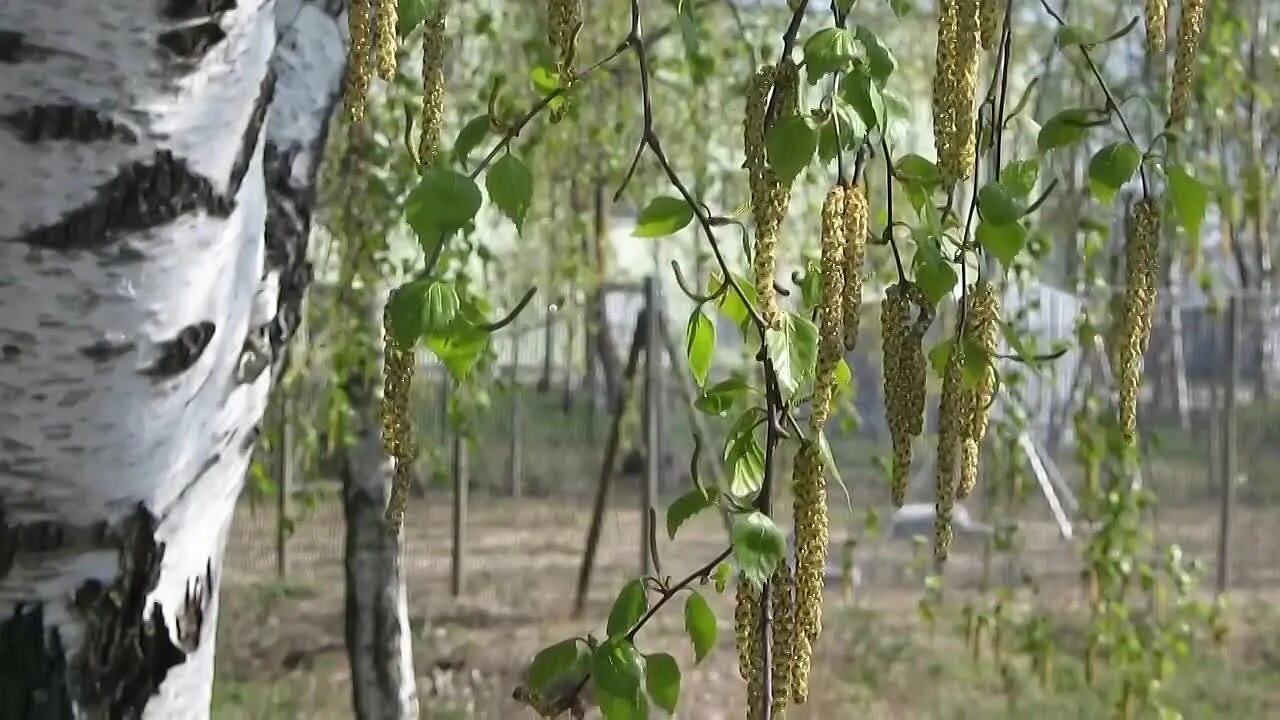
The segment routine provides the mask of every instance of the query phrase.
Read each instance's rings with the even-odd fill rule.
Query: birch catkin
[[[381,411],[383,448],[394,462],[393,482],[385,517],[391,530],[397,533],[402,525],[409,495],[412,476],[412,465],[416,456],[408,407],[415,357],[414,349],[402,347],[392,335],[390,307],[388,302],[383,311],[384,337],[384,384]]]
[[[1177,44],[1172,82],[1168,124],[1173,125],[1184,121],[1188,110],[1195,64],[1203,28],[1206,0],[1184,0],[1179,21]]]
[[[939,409],[939,425],[935,472],[935,532],[934,555],[940,561],[948,558],[952,537],[951,516],[955,498],[955,488],[962,447],[964,418],[963,395],[963,381],[964,345],[962,336],[956,340],[944,372]]]
[[[1168,0],[1146,0],[1145,8],[1146,47],[1149,54],[1153,56],[1161,55],[1165,52],[1167,43],[1167,20]]]
[[[377,0],[376,15],[376,23],[377,71],[380,78],[385,81],[390,82],[395,78],[397,63],[397,37],[398,15],[397,0]]]
[[[772,626],[771,644],[772,656],[772,717],[781,718],[791,697],[793,670],[794,639],[796,634],[794,620],[794,582],[787,559],[783,557],[770,581]]]
[[[953,127],[948,156],[940,157],[940,172],[944,187],[949,189],[970,176],[976,157],[976,101],[981,48],[980,0],[956,0],[956,16],[953,60],[949,63],[950,75],[945,99],[951,107]]]
[[[350,43],[348,68],[345,83],[344,101],[346,113],[351,123],[359,123],[364,119],[370,74],[370,69],[373,41],[371,0],[352,0],[348,16]]]
[[[914,283],[904,281],[887,288],[881,310],[883,353],[883,371],[886,417],[894,453],[891,472],[891,493],[894,506],[901,507],[905,500],[905,492],[912,459],[912,438],[922,433],[925,392],[925,361],[922,344],[923,338],[934,317],[934,310]],[[913,308],[919,312],[915,320],[911,318]]]
[[[990,408],[994,398],[997,379],[994,363],[998,339],[999,298],[993,286],[987,282],[979,282],[969,287],[966,295],[965,334],[970,346],[981,350],[986,364],[976,383],[964,385],[962,407],[963,417],[960,478],[956,490],[956,498],[961,499],[969,496],[976,486],[980,445],[984,439],[988,428]]]
[[[932,108],[935,148],[939,164],[950,155],[955,131],[954,104],[951,99],[952,81],[957,54],[957,13],[960,0],[938,0],[938,29],[936,45],[935,72],[932,96]]]
[[[1140,387],[1142,358],[1149,344],[1156,297],[1155,280],[1158,262],[1158,240],[1160,225],[1160,208],[1154,199],[1147,198],[1135,203],[1128,225],[1125,247],[1125,275],[1126,283],[1119,353],[1120,366],[1119,379],[1120,422],[1123,436],[1132,443],[1137,436],[1137,404]]]
[[[761,589],[748,583],[745,579],[740,579],[737,586],[734,619],[735,642],[738,655],[740,675],[747,685],[748,718],[755,717],[759,710],[763,693],[763,670],[760,660],[759,630],[761,607]]]
[[[846,189],[844,209],[844,233],[845,241],[843,271],[844,286],[843,293],[843,341],[846,351],[854,351],[858,338],[863,282],[863,269],[868,228],[868,205],[863,186],[855,184]]]
[[[753,274],[760,315],[767,327],[779,328],[781,318],[774,286],[776,271],[778,234],[790,200],[790,183],[783,181],[765,162],[764,137],[768,127],[779,117],[795,114],[798,109],[799,78],[797,65],[785,58],[775,69],[762,68],[757,74],[748,95],[744,125],[744,148],[751,187],[751,199],[755,224]],[[774,113],[766,118],[770,90],[779,97],[774,104]]]
[[[581,0],[548,0],[548,39],[551,46],[556,67],[562,78],[567,82],[571,82],[573,78],[577,39],[583,24],[583,9]]]
[[[421,115],[418,160],[423,167],[431,166],[439,153],[442,123],[445,86],[444,64],[446,51],[446,33],[449,0],[439,0],[433,13],[427,21],[423,42],[422,82],[423,86],[423,103]]]

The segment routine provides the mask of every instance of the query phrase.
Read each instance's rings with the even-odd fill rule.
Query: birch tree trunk
[[[0,4],[0,311],[0,718],[203,718],[209,716],[218,590],[225,540],[274,373],[268,370],[294,328],[308,272],[304,257],[315,169],[345,63],[343,0],[7,0]]]
[[[382,446],[377,370],[379,363],[352,370],[344,386],[352,409],[355,442],[343,450],[342,476],[345,524],[345,642],[351,670],[354,711],[359,720],[415,720],[419,717],[408,612],[402,536],[390,534],[385,515],[391,491],[392,465]],[[376,306],[361,315],[373,329],[381,326],[381,305],[367,302]]]

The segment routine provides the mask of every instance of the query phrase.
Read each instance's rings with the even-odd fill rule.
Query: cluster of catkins
[[[375,66],[377,74],[384,81],[392,81],[396,72],[397,29],[398,23],[397,0],[352,0],[348,15],[350,43],[349,67],[346,79],[345,103],[347,115],[351,122],[362,122],[365,113],[368,87],[371,77],[371,65]]]
[[[997,22],[990,13],[998,13],[998,9],[983,6],[983,0],[940,0],[939,9],[935,75],[933,89],[933,115],[935,146],[943,187],[949,191],[971,175],[976,156],[976,98],[982,45],[994,42]]]
[[[825,469],[818,443],[831,411],[837,366],[845,350],[855,346],[861,302],[863,262],[868,223],[866,196],[859,184],[833,186],[823,204],[821,216],[821,270],[823,282],[819,309],[819,338],[808,436],[795,457],[793,472],[794,517],[796,545],[794,572],[784,557],[770,580],[770,609],[772,617],[772,715],[781,717],[789,703],[803,703],[807,700],[813,647],[822,630],[822,598],[829,541]],[[735,620],[741,674],[748,684],[749,719],[760,715],[763,684],[759,639],[759,620],[764,600],[760,590],[744,582],[739,584]],[[772,290],[772,273],[756,279]],[[764,101],[749,102],[748,110],[763,111]],[[748,120],[748,138],[753,131]]]
[[[409,412],[410,391],[415,363],[415,354],[412,347],[403,347],[392,333],[391,316],[388,303],[383,312],[384,336],[384,384],[381,411],[383,449],[394,461],[393,484],[386,514],[387,523],[397,533],[402,524],[411,485],[412,465],[416,455]]]

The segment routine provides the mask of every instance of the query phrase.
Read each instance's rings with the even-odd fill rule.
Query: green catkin
[[[951,99],[953,67],[956,60],[957,16],[959,0],[938,0],[938,30],[936,46],[935,72],[932,96],[932,108],[935,148],[939,165],[951,155],[955,124],[954,105]]]
[[[572,82],[574,75],[574,64],[577,40],[583,24],[583,8],[581,0],[548,0],[548,36],[557,70],[566,82]]]
[[[998,340],[999,297],[991,284],[984,281],[970,286],[966,294],[965,335],[971,345],[980,349],[986,360],[986,365],[976,382],[964,385],[962,407],[963,418],[960,479],[956,489],[957,499],[963,499],[969,496],[976,487],[980,446],[988,429],[990,408],[994,399],[997,380],[994,362]]]
[[[790,691],[793,675],[793,652],[795,632],[794,617],[794,582],[788,563],[784,556],[771,579],[772,655],[772,717],[782,718],[790,698]]]
[[[901,507],[905,500],[905,492],[912,459],[912,439],[922,433],[925,386],[925,363],[922,344],[923,336],[933,319],[933,308],[926,303],[918,287],[908,281],[887,287],[881,310],[883,357],[884,399],[893,452],[891,475],[891,496],[895,507]],[[911,318],[913,307],[919,312],[914,323]]]
[[[433,13],[427,21],[423,42],[422,82],[423,86],[423,104],[421,113],[418,161],[423,168],[431,166],[439,153],[443,120],[443,105],[445,89],[444,63],[446,48],[446,34],[448,0],[439,0]]]
[[[1167,44],[1167,20],[1168,0],[1145,0],[1145,7],[1146,48],[1149,55],[1156,56],[1161,55],[1165,52]]]
[[[947,65],[949,72],[944,97],[950,108],[952,136],[948,144],[949,152],[939,158],[939,168],[944,188],[952,188],[958,183],[968,179],[974,166],[976,155],[976,102],[979,66],[981,58],[981,31],[980,0],[955,0],[955,23],[953,51]]]
[[[742,679],[750,682],[759,669],[758,640],[758,631],[760,619],[760,606],[761,594],[760,589],[743,580],[739,580],[736,591],[734,619],[735,641],[739,663],[739,671]]]
[[[348,16],[350,44],[348,68],[345,81],[344,103],[347,116],[351,123],[358,123],[362,121],[365,113],[369,81],[373,38],[372,33],[372,8],[369,0],[351,0]]]
[[[1135,203],[1128,225],[1125,247],[1125,275],[1126,283],[1119,353],[1119,414],[1122,433],[1127,442],[1134,442],[1137,434],[1137,408],[1141,379],[1141,363],[1150,339],[1156,296],[1155,280],[1158,262],[1158,239],[1160,227],[1160,208],[1154,199],[1146,198]]]
[[[397,64],[397,37],[398,15],[397,0],[378,0],[376,11],[376,30],[377,68],[378,76],[383,80],[389,82],[395,79]]]
[[[789,182],[784,182],[764,161],[764,133],[778,118],[795,115],[799,108],[799,68],[789,59],[783,59],[772,72],[772,92],[779,97],[774,103],[774,112],[767,117],[769,89],[764,80],[768,75],[763,69],[757,73],[747,105],[747,113],[754,113],[758,120],[749,115],[746,122],[748,170],[751,174],[751,198],[755,223],[755,235],[753,272],[760,316],[767,326],[775,329],[779,327],[781,318],[774,284],[776,272],[778,235],[790,201],[791,189]]]
[[[413,462],[416,456],[408,407],[415,360],[413,348],[404,348],[395,340],[391,330],[390,303],[384,307],[384,383],[381,412],[383,449],[392,458],[394,465],[393,482],[386,512],[386,519],[391,530],[398,533],[402,525],[411,485]]]
[[[844,209],[844,232],[845,242],[843,270],[844,279],[843,302],[843,343],[847,352],[852,352],[856,347],[858,337],[863,284],[863,269],[868,228],[868,206],[865,192],[862,186],[855,184],[846,189]]]
[[[1203,29],[1206,0],[1183,0],[1178,29],[1178,42],[1176,51],[1171,91],[1168,124],[1172,126],[1182,122],[1186,117],[1189,106],[1196,59]]]
[[[959,339],[952,347],[952,351],[944,372],[939,409],[939,426],[935,473],[935,522],[934,555],[937,560],[942,561],[948,557],[953,532],[951,520],[962,447],[964,423],[963,386],[964,343]]]

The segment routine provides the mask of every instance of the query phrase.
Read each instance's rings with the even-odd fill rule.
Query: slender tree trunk
[[[204,718],[209,716],[218,590],[226,536],[274,375],[268,370],[297,324],[299,302],[309,276],[304,258],[315,170],[345,61],[341,0],[154,2],[108,0],[70,5],[44,0],[6,0],[0,7],[0,156],[5,159],[0,194],[0,506],[0,718]]]
[[[380,408],[374,378],[353,374],[345,386],[352,405],[356,430],[354,443],[345,449],[342,470],[344,513],[346,524],[345,561],[345,641],[351,669],[355,715],[361,720],[410,720],[419,717],[412,653],[412,635],[409,627],[403,546],[399,538],[390,533],[384,516],[391,489],[391,462],[382,449],[379,418]]]

